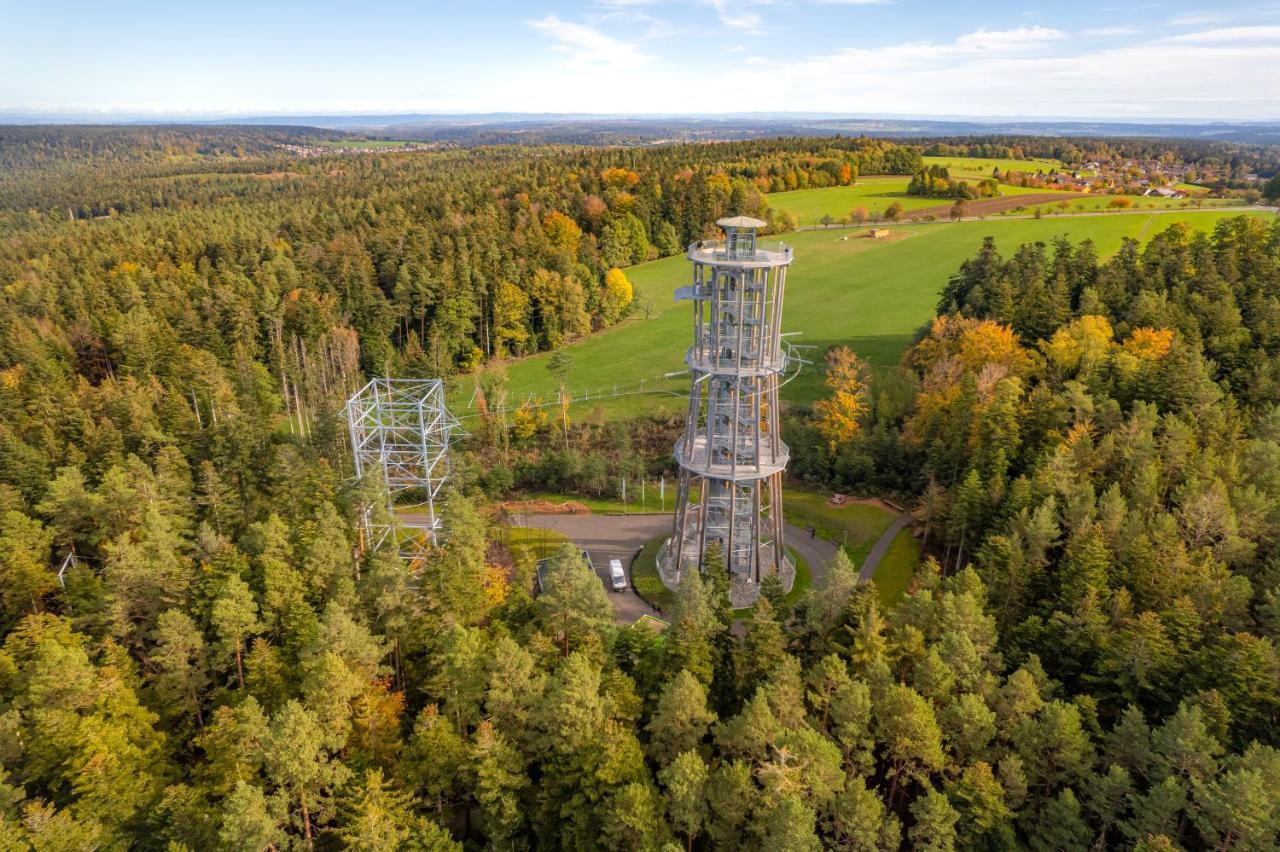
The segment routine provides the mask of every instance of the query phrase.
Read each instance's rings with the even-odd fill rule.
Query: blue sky
[[[1280,2],[1042,2],[996,5],[912,0],[534,0],[524,2],[367,0],[346,2],[218,2],[0,0],[0,109],[210,114],[325,113],[416,111],[476,112],[709,113],[753,111],[811,111],[859,114],[1280,120]]]

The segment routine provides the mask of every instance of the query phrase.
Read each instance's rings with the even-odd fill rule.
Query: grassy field
[[[789,522],[801,528],[815,527],[819,537],[835,542],[845,544],[851,556],[860,553],[862,558],[894,520],[894,515],[877,506],[850,502],[840,506],[832,506],[827,501],[829,493],[789,490],[784,492],[784,511]]]
[[[820,537],[842,545],[855,567],[860,568],[875,543],[894,521],[895,515],[876,506],[859,503],[847,503],[841,507],[827,504],[827,494],[801,491],[788,491],[783,498],[789,522],[802,527],[815,526]],[[876,570],[873,580],[882,604],[892,606],[901,598],[909,584],[919,561],[919,546],[909,529],[903,529],[896,535]]]
[[[969,177],[973,176],[990,177],[995,168],[999,168],[1002,172],[1010,170],[1033,173],[1039,171],[1048,172],[1055,169],[1060,170],[1066,168],[1060,161],[1045,159],[1027,159],[1019,160],[1011,159],[935,156],[922,157],[926,166],[938,165],[946,167],[953,177]]]
[[[794,246],[796,259],[788,276],[784,330],[802,332],[792,341],[813,346],[807,355],[817,361],[827,346],[838,343],[850,346],[876,368],[895,364],[918,328],[933,316],[938,293],[963,260],[975,253],[986,235],[994,236],[1000,249],[1010,252],[1019,244],[1064,235],[1073,240],[1092,239],[1103,257],[1118,249],[1124,237],[1146,239],[1177,221],[1207,230],[1228,213],[1181,211],[1147,215],[1112,215],[935,223],[891,226],[892,238],[871,241],[855,230],[802,232],[788,235],[786,241]],[[688,282],[689,264],[681,254],[628,269],[638,297],[653,305],[648,320],[640,316],[568,346],[573,362],[566,385],[575,398],[572,416],[626,417],[659,411],[682,412],[688,385],[687,375],[664,378],[664,373],[681,371],[690,336],[690,306],[672,300],[672,290]],[[556,383],[545,367],[550,355],[544,353],[505,364],[511,401],[533,394],[551,401]],[[822,393],[819,372],[811,365],[781,390],[784,401],[808,405]],[[452,395],[452,409],[468,426],[472,386],[467,377],[460,377]],[[615,388],[630,395],[607,396]]]
[[[1076,196],[1062,199],[1068,204],[1066,208],[1061,207],[1059,203],[1041,203],[1021,209],[1014,209],[998,215],[1011,216],[1034,214],[1038,208],[1043,215],[1060,214],[1073,214],[1083,212],[1112,212],[1118,209],[1134,211],[1145,210],[1192,210],[1197,209],[1188,198],[1172,198],[1137,196],[1100,195]],[[1240,201],[1233,199],[1202,199],[1200,208],[1207,208],[1239,205]],[[1111,205],[1119,198],[1127,199],[1131,206],[1127,208],[1116,208]]]
[[[868,214],[881,213],[896,201],[909,213],[917,210],[947,206],[953,202],[949,199],[905,195],[909,178],[900,176],[884,177],[859,178],[854,186],[799,190],[767,195],[767,201],[773,209],[791,212],[801,226],[819,225],[824,215],[839,220],[847,218],[853,209],[863,207]],[[1001,186],[1001,195],[1015,195],[1039,193],[1045,190],[1030,188]]]
[[[648,478],[642,490],[639,481],[628,481],[627,486],[628,491],[626,504],[618,497],[589,497],[545,491],[529,492],[512,495],[511,500],[545,500],[556,503],[570,501],[581,502],[594,513],[617,513],[624,514],[665,512],[673,509],[675,495],[676,479],[667,476],[665,487],[665,502],[662,498],[658,478]]]

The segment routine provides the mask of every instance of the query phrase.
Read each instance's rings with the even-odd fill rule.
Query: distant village
[[[441,143],[421,142],[374,143],[370,142],[367,146],[356,143],[348,144],[281,144],[279,147],[293,157],[304,158],[325,157],[339,155],[417,152],[436,150],[447,146]]]
[[[1085,193],[1135,195],[1175,198],[1198,197],[1212,194],[1211,185],[1225,185],[1228,181],[1257,185],[1261,181],[1257,174],[1232,175],[1228,169],[1189,165],[1161,160],[1126,159],[1111,161],[1088,161],[1076,169],[1052,170],[1045,172],[994,171],[993,177],[1004,184]]]

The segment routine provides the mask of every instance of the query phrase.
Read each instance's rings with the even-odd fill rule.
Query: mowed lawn
[[[1006,254],[1023,242],[1046,241],[1062,234],[1074,241],[1092,238],[1102,256],[1117,251],[1124,237],[1146,239],[1179,220],[1205,230],[1232,213],[1179,211],[1146,215],[1112,215],[894,225],[889,239],[874,240],[864,237],[865,230],[807,231],[784,236],[796,253],[788,278],[783,330],[798,332],[790,341],[811,346],[806,357],[819,362],[826,347],[837,343],[849,346],[877,369],[895,364],[917,330],[933,316],[939,292],[964,259],[973,255],[988,234]],[[692,336],[691,304],[673,302],[672,291],[688,282],[690,266],[682,254],[634,267],[627,271],[639,296],[653,305],[649,320],[636,316],[615,327],[572,344],[567,350],[573,360],[566,387],[575,398],[572,416],[628,417],[640,413],[683,412],[688,375],[664,379],[662,374],[684,370],[683,357]],[[552,402],[557,384],[546,368],[548,353],[506,363],[510,405],[531,395]],[[823,394],[817,366],[808,366],[781,391],[785,402],[808,405]],[[475,410],[469,406],[473,385],[468,376],[458,378],[452,397],[452,408],[466,427]],[[644,392],[612,397],[612,393],[637,390],[644,379]],[[605,396],[583,400],[589,390]]]

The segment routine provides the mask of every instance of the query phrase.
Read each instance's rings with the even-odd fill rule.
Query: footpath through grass
[[[814,526],[819,537],[843,547],[851,562],[860,570],[874,545],[898,517],[893,513],[875,505],[848,502],[840,506],[831,506],[825,493],[790,491],[784,495],[785,511],[791,523],[805,528]],[[908,527],[898,532],[873,575],[873,580],[882,604],[887,607],[896,606],[909,584],[919,561],[919,547]]]
[[[939,292],[963,260],[973,255],[989,234],[1006,254],[1024,242],[1047,241],[1062,234],[1073,241],[1092,239],[1102,257],[1115,252],[1125,237],[1146,239],[1178,221],[1206,231],[1230,213],[1180,210],[1148,215],[1108,215],[894,225],[891,238],[874,240],[855,230],[799,232],[783,237],[795,250],[795,260],[788,276],[783,330],[801,332],[792,341],[813,346],[808,355],[816,363],[828,345],[846,344],[877,369],[895,364],[919,327],[933,316]],[[683,371],[683,355],[690,342],[690,304],[673,302],[673,289],[689,282],[690,268],[683,254],[628,269],[638,297],[651,306],[647,319],[643,310],[616,327],[590,336],[566,348],[573,361],[566,383],[571,394],[581,398],[585,391],[637,390],[643,379],[645,393],[574,402],[571,417],[598,416],[621,419],[644,413],[683,412],[688,385],[687,374],[664,379],[663,373]],[[547,370],[548,352],[507,363],[509,400],[522,400],[531,394],[552,401],[557,383]],[[781,390],[784,402],[809,405],[823,393],[818,369],[811,365]],[[468,408],[472,387],[468,377],[460,378],[450,405],[466,427],[475,411]]]

